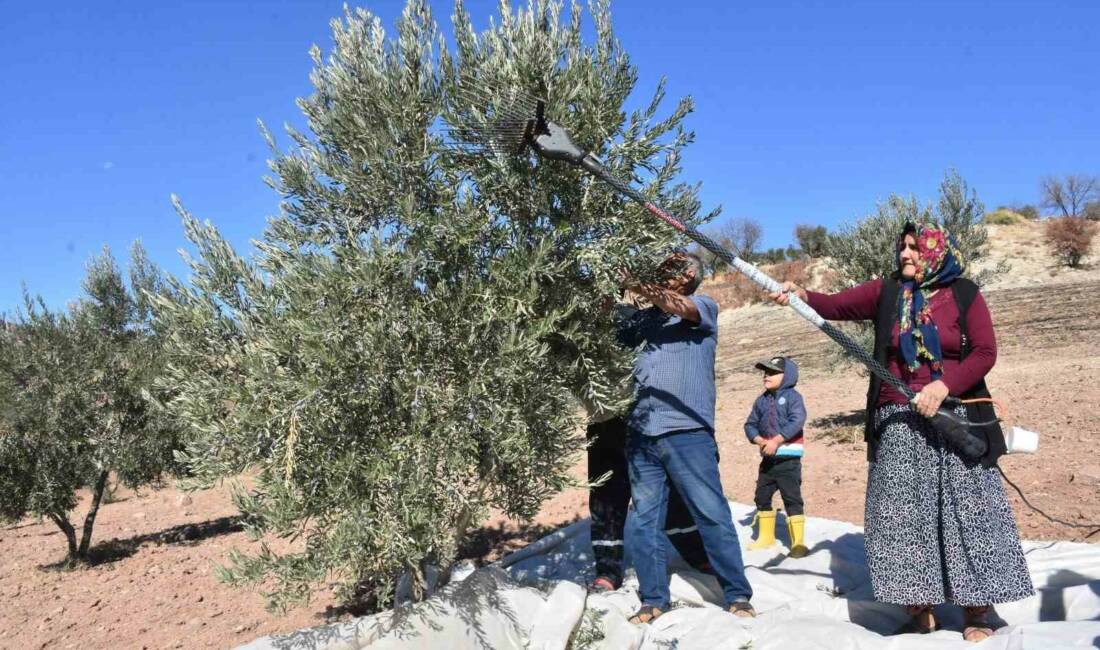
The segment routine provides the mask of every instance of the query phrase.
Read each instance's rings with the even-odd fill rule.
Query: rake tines
[[[515,88],[501,90],[485,86],[479,87],[467,80],[458,84],[454,93],[448,100],[445,116],[445,140],[454,148],[472,154],[517,155],[523,152],[542,116],[543,102]]]

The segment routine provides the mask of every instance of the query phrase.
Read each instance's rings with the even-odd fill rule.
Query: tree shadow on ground
[[[482,526],[468,533],[457,554],[458,560],[472,560],[481,565],[498,560],[505,555],[556,531],[579,521],[581,517],[577,515],[570,519],[550,525],[531,523],[510,524],[504,521],[489,525]]]
[[[323,610],[315,613],[314,618],[322,620],[328,623],[336,623],[342,620],[372,615],[384,609],[379,605],[377,600],[373,598],[363,600],[359,600],[334,606],[330,605]]]
[[[91,547],[87,561],[82,564],[85,566],[95,566],[114,562],[133,556],[142,545],[149,543],[162,545],[167,544],[191,546],[210,538],[244,531],[243,516],[237,515],[223,517],[203,522],[183,524],[155,532],[138,535],[123,539],[113,539],[98,543]],[[72,568],[73,564],[66,559],[55,563],[40,566],[40,570],[62,570]]]
[[[17,523],[7,526],[3,527],[3,530],[7,531],[12,530],[16,530],[33,526],[44,524],[44,520],[30,520]]]
[[[385,636],[390,643],[399,642],[409,643],[409,647],[431,647],[423,637],[435,638],[449,628],[464,635],[464,646],[475,646],[491,650],[495,647],[492,642],[493,634],[500,634],[500,628],[509,626],[517,633],[529,623],[520,619],[505,591],[521,586],[502,569],[491,567],[472,574],[463,581],[447,585],[429,599],[418,603],[400,606],[373,616],[299,630],[258,640],[255,647],[278,650],[314,650],[333,647],[363,647]],[[541,585],[527,585],[549,594],[553,584],[545,583]],[[460,621],[464,627],[455,628],[454,620]]]
[[[1036,590],[1040,598],[1040,604],[1039,621],[1067,621],[1066,589],[1086,585],[1096,594],[1100,596],[1100,582],[1093,578],[1068,569],[1059,569],[1048,578],[1044,586]]]
[[[861,426],[864,424],[866,411],[862,409],[851,410],[851,411],[836,413],[814,419],[809,422],[810,426],[821,429],[827,429],[840,427]]]
[[[480,567],[496,561],[506,555],[578,521],[583,517],[577,515],[570,519],[554,525],[505,521],[484,525],[469,532],[457,551],[456,562],[469,561]],[[324,611],[315,613],[315,618],[331,623],[374,614],[387,610],[389,605],[383,608],[375,598],[366,598],[335,606],[326,607]]]
[[[814,419],[809,422],[809,426],[816,431],[815,438],[824,439],[831,442],[855,443],[862,439],[866,411],[862,409],[851,410],[851,411],[836,413]]]

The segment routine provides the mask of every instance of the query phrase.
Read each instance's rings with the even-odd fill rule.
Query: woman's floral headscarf
[[[914,235],[918,250],[917,271],[913,279],[902,279],[898,299],[899,349],[905,363],[912,372],[918,370],[922,362],[929,364],[933,381],[942,375],[942,353],[938,329],[933,321],[928,295],[937,288],[950,284],[964,272],[965,264],[955,239],[947,230],[928,224],[910,224],[906,225],[896,244],[896,261],[901,269],[900,253],[905,248],[905,235]]]

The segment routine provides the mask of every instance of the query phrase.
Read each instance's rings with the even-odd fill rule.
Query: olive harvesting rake
[[[773,293],[783,292],[781,284],[755,266],[729,251],[707,235],[669,214],[627,183],[610,173],[598,158],[575,143],[564,128],[546,117],[546,102],[515,90],[497,94],[501,99],[491,100],[487,94],[469,89],[460,89],[456,96],[461,112],[476,116],[474,124],[450,125],[448,129],[453,142],[468,151],[519,156],[531,151],[544,159],[563,162],[580,168],[614,188],[617,192],[640,205],[654,216],[700,245],[740,272],[756,285]],[[915,398],[913,390],[890,372],[855,341],[837,327],[823,318],[802,299],[790,292],[788,299],[790,307],[841,346],[846,353],[864,365],[868,370],[911,400]],[[955,449],[967,457],[977,459],[985,455],[988,445],[985,436],[971,433],[971,427],[982,427],[997,423],[996,419],[986,422],[971,422],[953,411],[962,402],[949,396],[931,420],[933,425]]]

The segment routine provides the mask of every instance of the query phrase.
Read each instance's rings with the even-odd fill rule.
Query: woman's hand
[[[949,393],[948,387],[940,380],[936,380],[923,388],[915,397],[913,401],[915,410],[923,416],[930,418],[934,416],[942,403]]]
[[[788,294],[794,292],[803,302],[808,298],[805,290],[798,287],[791,281],[787,281],[781,284],[783,290],[779,293],[773,293],[769,294],[770,298],[779,305],[785,305],[789,303]]]

